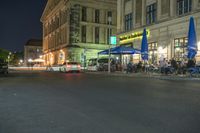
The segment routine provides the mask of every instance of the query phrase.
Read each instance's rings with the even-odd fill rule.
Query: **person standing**
[[[171,61],[171,66],[175,71],[176,72],[177,72],[178,66],[177,62],[173,57]]]
[[[160,71],[161,73],[165,73],[166,61],[165,57],[163,60],[160,60]]]
[[[188,59],[187,68],[190,68],[195,67],[196,61],[195,63],[195,59],[190,59],[189,61]]]

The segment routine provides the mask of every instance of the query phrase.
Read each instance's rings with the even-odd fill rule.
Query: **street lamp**
[[[9,52],[8,59],[8,66],[9,66],[11,55],[13,53]]]
[[[28,59],[28,62],[31,63],[33,61],[30,57],[30,59]]]
[[[108,43],[109,47],[109,52],[108,65],[108,73],[112,72],[110,71],[111,65],[111,60],[110,62],[111,56],[111,52],[110,39],[111,30],[110,25],[111,27],[112,18],[110,15],[108,18],[109,29],[108,27],[108,35],[109,39]]]
[[[33,66],[32,65],[33,59],[29,58],[28,61],[30,65],[31,69],[32,70],[33,70]]]

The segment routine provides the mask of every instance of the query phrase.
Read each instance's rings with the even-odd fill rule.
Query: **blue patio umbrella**
[[[143,32],[142,42],[141,47],[141,55],[143,60],[146,61],[148,60],[148,47],[147,36],[146,27]]]
[[[140,54],[140,50],[132,48],[132,47],[121,46],[117,46],[119,47],[111,48],[110,53],[113,54]],[[109,54],[109,50],[108,49],[103,51],[102,51],[97,54],[103,55],[104,54]]]
[[[111,50],[111,54],[139,54],[140,52],[140,51],[131,47],[121,46],[117,46],[119,47],[116,47]]]
[[[188,56],[187,54],[188,58],[189,59],[193,59],[197,53],[197,41],[195,28],[194,19],[192,16],[190,19],[189,27],[188,38],[188,44],[187,49],[188,47]]]
[[[109,50],[107,49],[105,50],[104,50],[100,52],[97,53],[100,55],[104,55],[109,54]]]

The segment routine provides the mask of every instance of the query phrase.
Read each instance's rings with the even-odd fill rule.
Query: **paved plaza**
[[[152,78],[117,76],[101,74],[67,73],[28,72],[13,72],[5,77],[0,75],[0,133],[199,133],[200,129],[199,125],[200,121],[200,85],[199,81],[187,81],[161,80]]]

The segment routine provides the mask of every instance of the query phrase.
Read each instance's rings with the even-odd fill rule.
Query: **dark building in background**
[[[40,58],[42,58],[42,40],[40,39],[31,39],[29,40],[28,40],[24,47],[24,65],[28,66],[29,63],[33,60]]]

